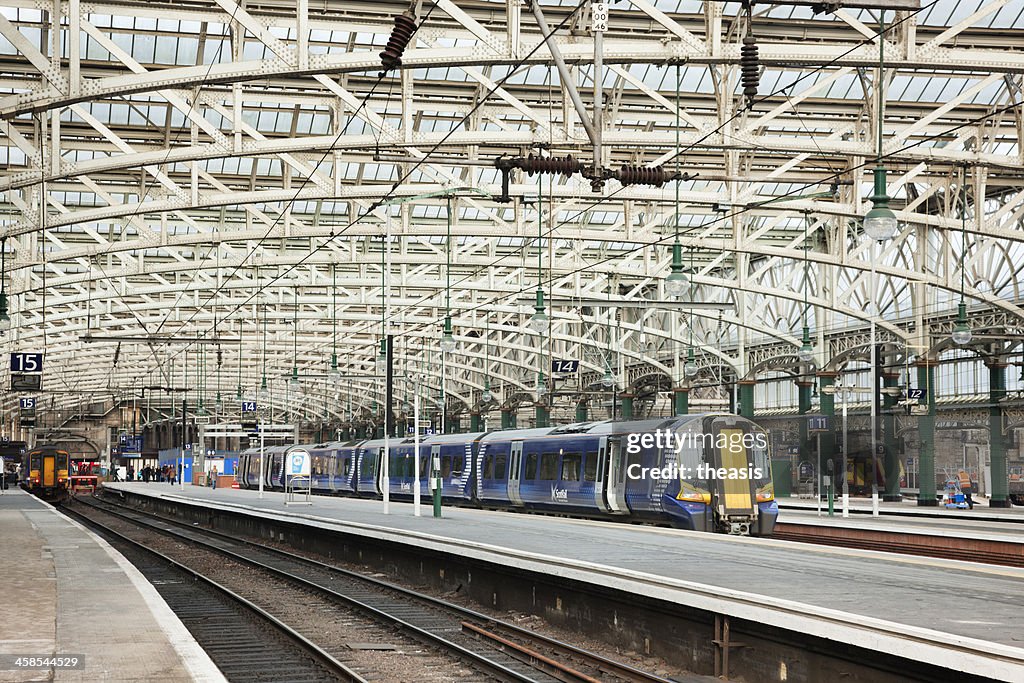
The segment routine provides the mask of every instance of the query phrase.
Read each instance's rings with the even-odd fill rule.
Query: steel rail
[[[182,541],[188,542],[295,583],[304,587],[329,596],[354,607],[384,622],[396,625],[424,641],[434,644],[486,669],[500,678],[518,683],[537,683],[537,679],[525,675],[429,630],[359,599],[320,584],[309,579],[230,550],[170,529],[148,524],[145,520],[138,520],[119,512],[106,510],[92,503],[84,503],[97,509],[139,524]],[[406,593],[405,597],[418,597],[422,600],[429,598],[419,594],[325,564],[209,529],[202,529],[128,507],[134,514],[153,517],[163,523],[179,526],[194,533],[200,531],[204,534],[217,536],[233,543],[239,543],[275,555],[334,572],[338,572],[349,578],[373,585],[378,588],[384,587]]]
[[[60,506],[61,513],[75,518],[88,525],[95,527],[125,543],[157,558],[181,572],[190,575],[226,597],[232,602],[241,606],[272,626],[275,630],[297,645],[309,655],[341,680],[353,683],[370,683],[367,679],[325,651],[307,638],[252,602],[216,581],[160,552],[66,506]],[[102,512],[108,512],[97,506],[89,506]]]
[[[541,644],[546,647],[559,652],[563,657],[582,659],[592,666],[614,674],[620,678],[637,683],[671,683],[670,679],[664,678],[544,635],[535,632],[457,604],[412,590],[408,588],[276,548],[268,547],[255,542],[213,529],[201,529],[204,533],[249,546],[321,569],[336,573],[349,578],[372,585],[379,589],[392,591],[407,597],[456,614],[465,619],[469,619],[492,628],[497,627],[519,638]],[[129,510],[194,532],[197,528],[182,521],[167,518],[114,501],[103,500],[104,504]]]

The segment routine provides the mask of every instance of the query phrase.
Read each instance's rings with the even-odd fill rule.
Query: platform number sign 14
[[[574,359],[552,359],[551,364],[551,370],[552,374],[569,374],[576,373],[579,368],[579,361]]]
[[[257,412],[257,401],[242,401],[241,406],[243,412]]]
[[[608,21],[609,17],[607,3],[603,2],[594,2],[591,7],[592,23],[592,32],[606,32],[608,29]]]
[[[21,373],[33,373],[42,372],[43,368],[43,353],[23,353],[17,352],[11,354],[11,371]]]

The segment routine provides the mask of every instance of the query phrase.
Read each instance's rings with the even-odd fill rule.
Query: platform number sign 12
[[[16,352],[11,354],[11,371],[21,373],[33,373],[42,372],[43,368],[43,353],[24,353]]]
[[[609,17],[607,3],[603,2],[594,2],[591,7],[592,23],[592,32],[606,32],[608,29],[608,21]]]
[[[257,412],[257,401],[242,401],[241,406],[243,412]]]

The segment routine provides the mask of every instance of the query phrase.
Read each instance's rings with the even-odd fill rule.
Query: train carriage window
[[[584,466],[584,480],[590,482],[596,481],[598,462],[598,453],[595,451],[585,453]]]
[[[441,474],[442,478],[447,478],[450,476],[452,469],[452,456],[441,456]]]
[[[559,453],[544,453],[541,458],[540,477],[541,480],[556,480],[559,474]]]
[[[577,453],[562,454],[561,469],[561,481],[580,481],[580,474],[582,455]]]
[[[461,476],[463,469],[463,456],[453,456],[451,463],[451,471],[450,475],[454,477]]]
[[[421,453],[419,460],[420,475],[421,479],[428,477],[428,472],[430,464],[431,459],[429,455],[422,455]]]
[[[374,476],[376,473],[376,459],[374,455],[369,452],[365,452],[362,457],[361,470],[361,474],[364,476]]]
[[[487,480],[495,478],[495,457],[490,455],[484,455],[484,465],[482,478]]]
[[[501,479],[507,479],[507,454],[502,453],[494,457],[494,473],[496,478]]]
[[[351,465],[352,461],[351,457],[346,457],[343,461],[343,476],[347,477],[350,476],[351,470]]]
[[[534,480],[537,478],[538,468],[538,454],[534,453],[527,454],[524,480]]]

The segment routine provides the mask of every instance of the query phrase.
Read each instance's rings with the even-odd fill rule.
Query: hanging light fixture
[[[447,223],[446,254],[447,260],[446,265],[445,316],[442,336],[440,342],[441,349],[445,353],[450,353],[455,350],[457,345],[452,332],[452,324],[450,312],[450,289],[451,285],[450,281],[451,261],[451,236],[453,205],[453,199],[450,194],[447,199]]]
[[[550,320],[545,310],[544,296],[542,286],[543,279],[542,264],[542,249],[543,237],[542,233],[543,225],[542,208],[541,175],[538,173],[538,195],[537,199],[538,215],[537,262],[537,286],[534,312],[526,323],[526,327],[535,333],[542,334],[547,330]]]
[[[298,357],[297,352],[298,322],[298,287],[296,287],[293,294],[293,300],[294,304],[293,309],[293,366],[291,376],[289,380],[290,386],[294,389],[298,387],[299,381],[297,366],[297,361]]]
[[[442,337],[440,343],[442,350],[447,353],[451,353],[455,350],[457,345],[452,332],[452,323],[450,315],[445,317]]]
[[[242,351],[243,329],[243,323],[241,319],[239,320],[238,339],[238,360],[236,394],[236,400],[241,401],[242,399]]]
[[[9,316],[8,299],[5,287],[6,275],[6,237],[0,240],[0,336],[5,334],[11,329],[11,321]]]
[[[684,295],[689,287],[689,281],[683,272],[682,255],[679,226],[680,214],[680,188],[682,176],[680,170],[680,67],[677,63],[676,74],[676,120],[675,124],[676,132],[676,153],[675,157],[676,171],[675,196],[675,240],[672,247],[672,258],[669,275],[666,279],[664,284],[665,292],[668,296],[678,299]]]
[[[809,273],[808,246],[808,231],[809,215],[805,214],[804,219],[804,234],[803,245],[804,267],[804,289],[802,343],[797,355],[800,361],[806,363],[811,362],[814,358],[814,348],[811,343],[808,321],[809,303],[808,305]]]
[[[616,378],[610,367],[608,367],[605,372],[601,380],[601,383],[604,387],[609,388],[613,387],[616,383]]]
[[[873,205],[866,215],[863,221],[864,232],[874,241],[884,241],[892,238],[896,235],[898,228],[896,216],[889,207],[889,198],[887,191],[886,169],[882,162],[885,93],[884,82],[884,35],[885,31],[884,16],[884,9],[880,9],[879,50],[879,79],[877,84],[878,98],[877,158],[877,164],[874,170],[874,194],[870,198]]]
[[[536,393],[539,399],[546,395],[548,391],[547,383],[543,371],[538,372],[535,388]]]
[[[264,301],[262,306],[263,320],[263,334],[261,354],[262,366],[262,371],[261,386],[257,393],[258,407],[262,408],[268,403],[270,398],[267,383],[266,365],[267,343],[267,315],[266,304]],[[257,281],[259,278],[259,272],[257,268]]]
[[[489,316],[486,319],[485,344],[484,387],[481,396],[481,402],[485,405],[489,404],[493,401],[493,396],[490,389],[489,374],[489,335],[490,331],[489,322]]]
[[[383,375],[386,373],[387,365],[387,342],[386,338],[382,338],[380,342],[379,352],[375,360],[375,370],[377,375]]]
[[[688,350],[686,361],[683,368],[684,376],[689,379],[691,379],[697,375],[699,371],[699,369],[695,361],[695,357],[694,350],[691,346]]]
[[[338,367],[337,346],[337,299],[336,276],[336,264],[332,264],[332,350],[330,366],[328,373],[328,380],[330,384],[336,387],[340,383],[341,374]]]
[[[961,182],[961,209],[962,237],[960,299],[958,306],[957,320],[951,335],[953,342],[961,346],[969,343],[973,336],[971,328],[968,322],[965,298],[965,279],[967,264],[966,212],[967,207],[966,182],[966,168],[962,168]]]

